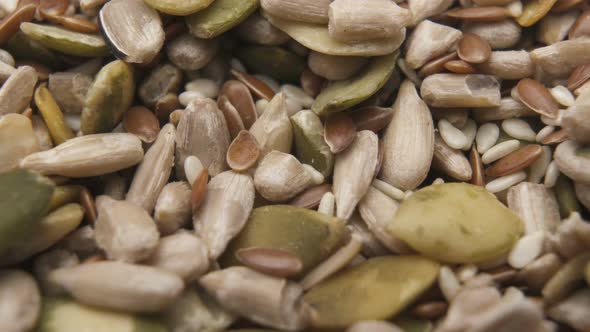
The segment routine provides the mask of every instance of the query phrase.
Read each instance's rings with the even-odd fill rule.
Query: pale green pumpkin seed
[[[172,15],[181,16],[186,16],[195,13],[208,7],[214,0],[144,0],[148,5],[152,7],[161,12]]]
[[[492,195],[483,188],[463,183],[450,183],[430,186],[417,191],[402,203],[387,227],[387,231],[394,236],[404,241],[417,251],[429,257],[443,262],[458,263],[470,263],[486,261],[502,256],[508,252],[523,232],[523,224],[519,217],[507,208]]]
[[[311,108],[315,113],[321,116],[336,112],[342,111],[356,105],[369,98],[379,90],[387,81],[395,69],[396,59],[400,53],[396,52],[391,54],[374,58],[362,72],[358,74],[353,78],[341,81],[336,81],[326,88],[318,95]]]
[[[334,162],[334,156],[331,151],[324,138],[324,128],[318,116],[310,110],[304,110],[297,113],[291,117],[291,122],[293,127],[295,150],[295,155],[303,164],[307,164],[312,166],[326,177],[332,173]]]
[[[186,22],[191,33],[197,37],[208,39],[213,38],[229,30],[243,21],[259,7],[259,0],[216,0],[207,8],[197,13],[187,17]]]
[[[50,49],[69,55],[85,57],[99,57],[108,55],[109,52],[104,40],[101,36],[81,33],[72,31],[59,27],[26,22],[20,25],[21,31],[25,33],[28,37],[40,43],[44,46]]]

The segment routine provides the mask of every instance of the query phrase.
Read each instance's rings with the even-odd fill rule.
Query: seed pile
[[[0,332],[213,332],[222,331],[471,332],[517,332],[590,331],[590,2],[582,0],[5,0],[0,2]]]

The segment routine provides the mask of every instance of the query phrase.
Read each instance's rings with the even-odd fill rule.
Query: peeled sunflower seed
[[[21,167],[47,174],[52,174],[73,177],[85,177],[106,174],[130,167],[139,163],[143,157],[141,142],[135,135],[123,133],[112,133],[110,134],[102,134],[88,135],[74,138],[49,150],[31,154],[21,161]]]
[[[580,144],[572,140],[568,140],[558,145],[555,151],[554,159],[560,171],[573,180],[583,183],[590,183],[590,158],[575,154],[580,147]]]
[[[261,158],[273,150],[281,152],[288,153],[291,149],[293,138],[293,130],[287,114],[286,103],[286,97],[284,93],[278,93],[271,100],[262,116],[255,121],[250,128],[250,132],[256,139],[260,145],[262,150]]]
[[[451,183],[429,186],[414,193],[400,205],[395,216],[389,223],[387,230],[394,236],[405,242],[416,251],[444,262],[469,263],[486,261],[499,257],[507,253],[522,233],[523,225],[519,217],[500,203],[495,197],[483,188],[463,183]],[[484,238],[476,234],[486,234]]]
[[[30,274],[21,270],[9,269],[4,270],[0,270],[0,291],[3,295],[0,301],[2,310],[0,310],[0,328],[4,331],[24,332],[32,330],[35,326],[39,318],[41,309],[41,295],[35,280]]]
[[[139,206],[127,201],[117,201],[107,196],[98,196],[96,203],[98,214],[98,218],[95,223],[95,236],[97,245],[104,251],[109,259],[127,262],[137,262],[148,258],[155,251],[159,238],[159,234],[155,224],[149,214]]]
[[[405,28],[399,30],[395,37],[384,39],[371,40],[355,43],[346,43],[338,41],[332,38],[329,33],[328,28],[320,25],[309,23],[291,21],[263,12],[263,16],[275,26],[285,32],[295,40],[304,46],[314,51],[325,54],[347,56],[382,56],[396,51],[405,39]]]
[[[32,172],[24,170],[15,170],[0,174],[0,189],[1,193],[5,199],[0,202],[0,208],[3,212],[3,221],[0,225],[0,252],[4,250],[14,242],[18,242],[35,227],[41,217],[47,212],[51,198],[53,194],[55,186],[49,179]]]
[[[590,38],[577,38],[579,39],[561,41],[548,46],[537,48],[530,52],[532,58],[537,67],[547,74],[559,78],[565,78],[577,67],[590,62],[590,57],[585,50],[587,50],[590,44]]]
[[[197,237],[187,232],[178,232],[178,233],[162,238],[151,257],[145,263],[160,269],[166,271],[176,274],[184,280],[189,282],[197,279],[209,269],[209,261],[207,253],[207,248],[203,241]]]
[[[336,199],[337,213],[338,217],[346,220],[351,216],[355,208],[358,203],[366,193],[374,177],[375,170],[378,162],[378,139],[375,133],[371,131],[362,131],[357,134],[355,139],[349,148],[336,156],[334,171],[334,194]]]
[[[191,194],[190,185],[185,182],[171,182],[164,186],[157,199],[154,211],[154,220],[159,231],[163,235],[171,234],[190,222],[192,213],[191,206]]]
[[[30,38],[40,43],[46,47],[69,55],[85,57],[100,57],[108,55],[108,49],[103,38],[96,35],[80,33],[58,27],[25,22],[19,28]]]
[[[387,319],[395,315],[404,309],[434,283],[439,269],[439,264],[428,259],[417,256],[389,256],[370,259],[335,276],[311,288],[303,299],[317,311],[312,320],[312,326],[322,328],[343,328],[357,321]],[[392,297],[382,297],[383,292],[400,294],[400,296]],[[359,299],[365,304],[361,307],[357,306]],[[333,300],[338,293],[338,301]]]
[[[130,108],[134,96],[135,86],[132,66],[120,60],[116,60],[108,64],[101,69],[97,75],[93,84],[87,92],[85,103],[82,111],[81,130],[85,135],[98,133],[109,132],[118,125],[122,119],[124,112]]]
[[[7,81],[3,84],[0,90],[0,115],[5,115],[11,113],[19,113],[25,110],[30,103],[38,77],[36,71],[31,66],[24,66],[19,68],[11,74]]]
[[[324,24],[329,23],[328,14],[329,6],[332,1],[328,0],[310,1],[312,0],[261,0],[261,7],[270,14],[281,18],[295,21],[299,21],[307,23]]]
[[[324,134],[324,128],[319,117],[313,112],[309,110],[303,110],[290,117],[294,135],[295,155],[301,162],[312,166],[326,177],[332,173],[334,162],[334,156],[330,150],[329,146],[326,142]]]
[[[100,328],[103,326],[108,330],[159,332],[164,332],[168,329],[162,324],[153,319],[148,318],[123,312],[116,312],[82,304],[75,301],[61,297],[44,297],[41,317],[40,317],[38,329],[42,331],[54,332],[58,331],[67,332],[72,332],[81,329],[96,331],[105,331]],[[72,317],[76,317],[76,321],[74,326],[72,326]]]
[[[421,87],[421,94],[424,100],[428,105],[438,107],[473,107],[475,108],[500,106],[500,87],[499,83],[495,77],[487,75],[478,75],[433,74],[425,79]]]
[[[418,24],[409,37],[406,46],[407,50],[405,60],[408,65],[412,69],[417,69],[421,67],[429,61],[445,54],[455,43],[461,39],[462,35],[461,31],[448,26],[426,20]]]
[[[208,39],[213,38],[229,30],[243,21],[258,8],[260,2],[253,0],[220,0],[214,2],[205,9],[187,17],[186,22],[191,33],[197,37]]]
[[[395,67],[395,61],[399,53],[396,52],[389,55],[378,57],[371,61],[362,72],[350,79],[342,81],[338,81],[326,88],[318,95],[311,108],[317,114],[321,116],[336,112],[342,111],[356,105],[369,98],[384,85],[391,75]]]
[[[101,31],[112,52],[119,58],[127,62],[136,63],[148,63],[154,59],[164,44],[164,32],[158,12],[150,7],[142,0],[113,0],[106,3],[100,11],[99,16]]]
[[[393,117],[386,131],[384,139],[384,157],[380,177],[386,182],[394,186],[405,190],[414,189],[424,180],[428,172],[432,160],[434,144],[434,130],[431,115],[428,108],[418,95],[415,86],[409,81],[405,81],[401,86],[395,103],[393,107]]]
[[[303,329],[307,326],[311,310],[305,302],[301,300],[304,291],[298,284],[282,279],[273,277],[242,267],[232,267],[226,269],[212,272],[201,278],[199,282],[221,305],[255,322],[281,329],[292,331]]]
[[[545,303],[552,304],[562,299],[568,295],[581,284],[580,283],[584,280],[584,276],[588,263],[590,260],[590,253],[587,251],[581,253],[570,259],[565,263],[561,267],[548,281],[542,289],[542,293]]]
[[[207,194],[202,204],[193,215],[193,223],[195,228],[195,232],[204,240],[209,250],[209,257],[214,260],[222,254],[230,240],[238,234],[244,226],[253,207],[255,193],[254,184],[252,178],[248,175],[236,173],[232,171],[227,171],[214,176],[209,183],[207,187]]]
[[[174,274],[151,267],[111,261],[105,261],[89,264],[82,264],[74,267],[57,269],[51,272],[49,277],[51,281],[63,286],[69,294],[79,301],[90,305],[130,312],[158,312],[170,305],[180,294],[184,286],[182,280]]]
[[[31,122],[26,116],[18,114],[8,114],[0,117],[0,172],[7,172],[17,167],[22,159],[33,153],[41,150],[39,142]]]
[[[357,2],[353,0],[335,0],[329,4],[329,30],[330,36],[337,40],[344,42],[352,42],[376,39],[383,39],[395,37],[400,30],[411,24],[412,18],[410,11],[404,8],[400,7],[394,2],[383,0],[372,0],[366,1],[359,7]]]
[[[472,178],[473,172],[469,162],[462,151],[449,147],[441,137],[439,134],[435,134],[432,164],[433,167],[458,180],[463,181],[467,181]]]
[[[588,106],[590,103],[590,94],[586,93],[578,97],[572,105],[563,116],[561,125],[567,134],[567,136],[581,143],[587,144],[590,143],[590,121],[588,115]]]
[[[493,75],[502,79],[520,79],[533,76],[534,70],[534,65],[528,51],[495,51],[490,54],[489,59],[485,62],[478,65],[477,68],[481,73]]]
[[[412,15],[413,21],[413,25],[415,25],[427,18],[441,14],[451,6],[455,3],[451,0],[407,0],[408,8]]]
[[[343,222],[339,219],[306,209],[283,205],[275,205],[254,209],[242,232],[233,240],[220,260],[221,266],[231,266],[241,264],[238,255],[238,251],[250,248],[260,248],[273,249],[287,252],[298,258],[302,264],[301,270],[296,276],[302,276],[328,257],[341,245],[345,230]]]
[[[226,155],[230,142],[229,131],[224,117],[214,101],[210,99],[199,99],[191,103],[183,113],[177,127],[176,138],[176,159],[175,157],[177,175],[184,176],[183,165],[187,157],[193,155],[199,158],[199,159],[213,177],[227,169],[226,160]]]

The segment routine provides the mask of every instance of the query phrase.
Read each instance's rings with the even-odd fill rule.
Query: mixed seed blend
[[[590,332],[590,1],[581,0],[0,0],[0,332],[259,332],[296,331],[391,332]]]

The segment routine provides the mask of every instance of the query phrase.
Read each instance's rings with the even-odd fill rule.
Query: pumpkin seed
[[[161,12],[171,15],[180,16],[186,16],[207,8],[215,0],[183,0],[179,1],[173,0],[144,0],[150,6]]]
[[[227,250],[220,260],[221,266],[232,266],[240,264],[236,253],[241,249],[255,247],[282,250],[296,256],[302,263],[301,272],[294,277],[300,277],[331,255],[342,243],[345,230],[343,222],[339,219],[322,214],[311,210],[284,205],[274,205],[258,208],[253,210],[245,227],[240,233],[230,244]]]
[[[434,283],[439,269],[439,264],[434,261],[418,256],[387,256],[370,259],[331,278],[311,288],[304,298],[316,311],[316,316],[312,321],[312,326],[322,328],[343,328],[359,321],[389,319],[406,308],[412,302]],[[399,294],[396,296],[381,296],[385,294]],[[364,306],[358,306],[359,300]]]
[[[318,116],[310,110],[304,110],[297,113],[291,117],[291,121],[293,128],[295,148],[295,155],[301,162],[312,166],[326,177],[332,173],[334,162],[334,156],[331,152],[329,147],[324,139],[324,129]]]
[[[186,22],[191,33],[197,37],[208,39],[213,38],[229,30],[242,22],[259,7],[259,1],[253,0],[216,0],[209,6],[203,10],[186,18]]]
[[[405,242],[417,251],[431,257],[444,262],[463,263],[470,263],[487,261],[501,256],[509,251],[523,231],[523,224],[519,217],[500,203],[495,197],[480,187],[462,183],[450,183],[430,186],[416,192],[402,203],[387,229],[392,235]]]
[[[82,113],[81,131],[86,135],[99,133],[110,132],[122,119],[123,115],[130,107],[134,96],[135,88],[132,67],[121,60],[116,60],[103,67],[97,75],[93,84],[88,91]]]
[[[356,105],[369,98],[383,86],[392,74],[399,53],[396,52],[391,54],[375,58],[363,71],[356,76],[350,79],[342,81],[337,81],[323,90],[317,97],[311,108],[315,113],[321,116],[337,112],[342,111]]]
[[[252,46],[236,50],[236,55],[244,64],[249,70],[255,73],[268,75],[280,81],[287,82],[298,82],[304,67],[304,60],[295,54],[280,47],[266,46]]]
[[[25,33],[30,38],[40,43],[47,48],[64,53],[69,55],[85,57],[101,57],[109,54],[106,44],[103,38],[97,35],[79,33],[58,27],[25,22],[20,27],[21,31]]]
[[[42,84],[36,91],[34,96],[35,102],[48,128],[50,134],[55,145],[63,143],[69,139],[75,137],[73,131],[69,128],[65,122],[64,116],[51,93],[47,88],[45,84]]]
[[[538,21],[544,17],[551,9],[558,0],[529,0],[525,5],[522,13],[516,20],[521,26],[525,27],[529,27],[533,25]]]

